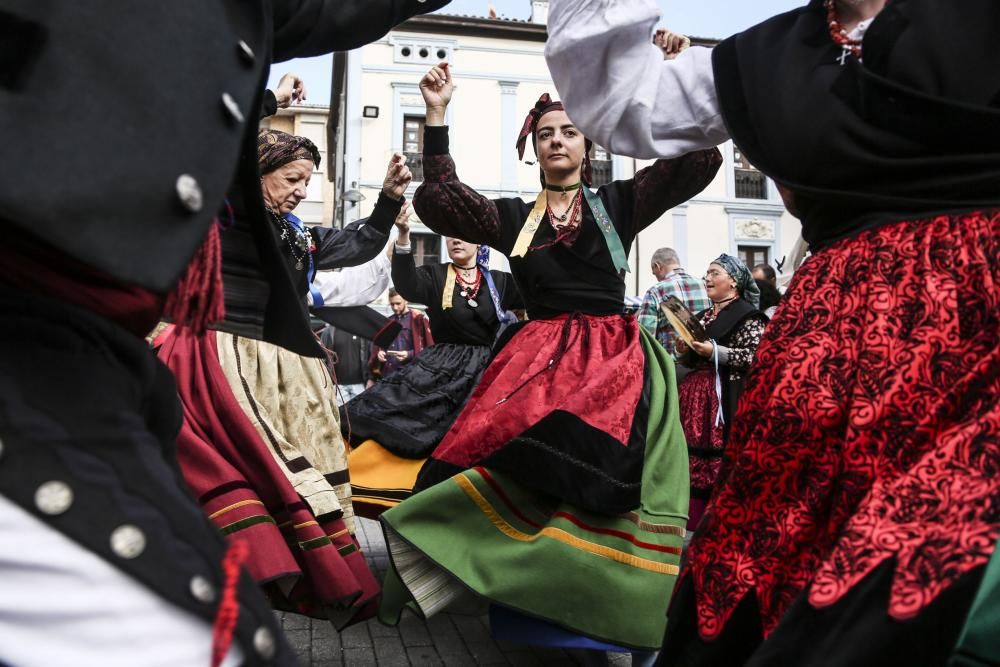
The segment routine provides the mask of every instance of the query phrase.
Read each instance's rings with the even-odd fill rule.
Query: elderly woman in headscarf
[[[743,389],[743,383],[763,334],[768,318],[758,310],[760,293],[750,271],[740,259],[723,253],[710,264],[704,280],[711,307],[696,314],[695,319],[704,328],[707,341],[694,340],[688,346],[682,338],[677,341],[678,361],[693,370],[678,385],[681,420],[688,447],[691,485],[688,530],[693,532],[703,514],[719,472],[732,418],[736,413],[736,406]]]
[[[321,158],[318,149],[309,139],[274,130],[261,130],[257,142],[262,200],[284,271],[294,290],[240,276],[248,276],[261,260],[235,224],[221,234],[227,302],[225,329],[196,336],[179,329],[159,337],[159,356],[175,373],[185,418],[178,441],[178,457],[185,480],[217,527],[231,540],[245,540],[250,547],[247,569],[265,589],[275,607],[330,619],[338,628],[368,615],[379,588],[355,541],[345,442],[341,439],[335,393],[329,373],[322,359],[302,356],[282,347],[237,333],[262,298],[271,302],[292,293],[295,303],[280,304],[296,317],[307,318],[304,302],[316,270],[363,264],[383,250],[411,176],[400,154],[392,158],[382,192],[370,217],[339,230],[307,226],[291,212],[306,197],[309,181]],[[302,325],[287,318],[266,326]]]

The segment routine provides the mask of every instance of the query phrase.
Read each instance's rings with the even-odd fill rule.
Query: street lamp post
[[[356,182],[352,182],[352,188],[344,192],[341,197],[341,205],[342,209],[341,222],[341,228],[345,227],[347,223],[346,215],[349,208],[352,208],[365,199],[365,196],[356,187]]]

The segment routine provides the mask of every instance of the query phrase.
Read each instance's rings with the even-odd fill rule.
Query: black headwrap
[[[284,165],[299,159],[311,160],[318,169],[321,161],[320,152],[313,142],[307,138],[293,135],[277,130],[267,129],[258,131],[257,145],[258,161],[261,174],[266,174]]]
[[[851,57],[841,66],[842,49],[831,39],[823,0],[811,0],[809,5],[778,16],[720,43],[713,51],[716,90],[725,123],[735,143],[754,166],[793,192],[803,225],[803,237],[814,249],[877,220],[999,205],[1000,201],[1000,43],[995,34],[1000,21],[1000,4],[994,0],[943,2],[936,0],[894,0],[887,4],[864,35],[863,62]]]
[[[734,280],[740,296],[755,308],[759,308],[760,298],[760,291],[752,277],[751,273],[743,261],[736,257],[723,253],[716,259],[712,263],[722,266],[725,270]]]

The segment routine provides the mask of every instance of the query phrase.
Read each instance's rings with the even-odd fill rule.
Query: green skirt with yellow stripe
[[[585,636],[613,644],[642,649],[659,649],[665,628],[667,607],[679,569],[688,504],[688,464],[686,447],[678,416],[673,361],[657,343],[644,334],[641,340],[645,361],[644,378],[650,393],[640,504],[633,512],[611,515],[591,512],[517,484],[512,476],[478,466],[422,491],[381,516],[393,565],[385,581],[379,619],[395,625],[406,607],[425,617],[446,609],[481,610],[494,603]]]

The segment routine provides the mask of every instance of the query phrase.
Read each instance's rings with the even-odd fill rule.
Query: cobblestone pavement
[[[327,622],[289,613],[278,613],[287,636],[294,648],[303,667],[465,667],[479,665],[499,666],[503,665],[553,667],[584,665],[609,665],[615,667],[628,667],[632,664],[629,655],[608,654],[606,662],[597,653],[533,647],[495,640],[491,637],[487,618],[449,614],[440,614],[425,622],[413,614],[406,614],[398,627],[385,626],[373,619],[350,627],[340,634]],[[381,580],[388,566],[388,556],[381,530],[375,521],[360,518],[357,536],[369,564]]]

